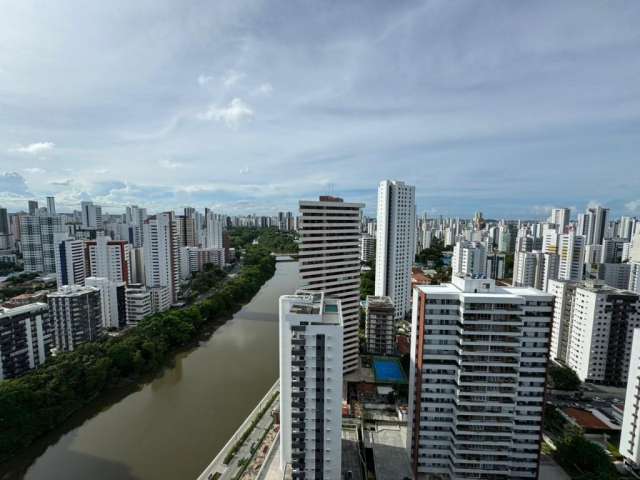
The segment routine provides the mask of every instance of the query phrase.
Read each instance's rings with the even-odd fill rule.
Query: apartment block
[[[15,308],[0,308],[0,381],[19,377],[43,365],[49,357],[52,344],[51,331],[49,322],[47,305],[43,303],[33,303]]]
[[[553,297],[534,288],[497,287],[493,279],[454,276],[451,284],[414,288],[409,393],[409,432],[407,440],[415,475],[430,475],[435,478],[512,480],[537,479],[546,370],[547,366]]]
[[[366,300],[365,321],[365,331],[367,351],[369,353],[385,355],[392,355],[395,351],[395,320],[393,300],[389,297],[367,296]]]
[[[358,337],[360,294],[360,226],[361,210],[364,205],[360,203],[348,203],[337,197],[321,196],[318,201],[300,201],[299,237],[301,241],[299,249],[299,263],[300,275],[304,289],[312,291],[322,291],[327,295],[341,300],[344,334],[343,349],[343,365],[346,372],[355,370],[358,365],[359,342]]]
[[[279,357],[280,379],[280,464],[283,471],[290,470],[292,480],[319,479],[341,479],[341,462],[342,350],[343,329],[341,300],[327,298],[323,292],[306,292],[300,291],[293,295],[280,296],[279,315],[279,336],[280,340]]]

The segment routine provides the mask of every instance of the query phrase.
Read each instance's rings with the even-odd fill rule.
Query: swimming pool
[[[376,382],[401,383],[406,383],[407,381],[406,376],[398,359],[392,358],[373,358],[373,368]]]

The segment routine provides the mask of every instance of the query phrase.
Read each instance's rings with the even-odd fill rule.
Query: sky
[[[599,203],[611,208],[613,215],[640,215],[640,1],[565,1],[371,1],[219,0],[215,1],[111,0],[107,2],[23,0],[3,3],[0,19],[0,204],[14,211],[26,208],[26,200],[55,195],[59,211],[72,211],[83,200],[92,200],[111,213],[120,213],[126,204],[138,204],[155,211],[193,206],[229,214],[264,213],[297,209],[297,201],[329,193],[365,203],[367,214],[375,214],[377,185],[381,179],[399,179],[416,186],[418,214],[468,216],[479,209],[489,218],[543,218],[552,206],[566,206],[578,211]]]

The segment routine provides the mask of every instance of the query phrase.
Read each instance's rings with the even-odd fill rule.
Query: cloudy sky
[[[569,206],[581,210],[593,202],[609,206],[616,215],[640,213],[640,1],[515,2],[511,1],[339,2],[272,0],[49,2],[23,0],[3,3],[0,19],[0,205],[23,209],[27,199],[54,194],[62,211],[75,208],[81,199],[92,199],[115,213],[131,202],[155,209],[208,206],[226,213],[263,213],[296,208],[297,200],[331,193],[367,203],[367,212],[373,213],[377,183],[384,178],[402,179],[417,186],[418,212],[467,216],[480,209],[489,217],[541,217],[549,206]]]

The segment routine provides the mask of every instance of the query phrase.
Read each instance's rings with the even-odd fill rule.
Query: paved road
[[[272,397],[274,392],[279,392],[279,382],[276,382],[254,410],[235,433],[232,438],[218,454],[198,478],[198,480],[207,480],[217,472],[222,473],[221,480],[229,480],[233,478],[241,468],[239,462],[243,459],[251,459],[252,455],[250,450],[253,443],[257,444],[271,424],[272,418],[270,408],[266,411],[249,436],[238,450],[229,465],[224,465],[223,461],[225,457],[230,450],[236,444],[237,438],[241,436],[246,430],[250,428],[251,423],[259,414],[268,401]],[[272,407],[278,404],[279,396],[271,404]]]

